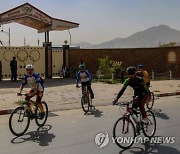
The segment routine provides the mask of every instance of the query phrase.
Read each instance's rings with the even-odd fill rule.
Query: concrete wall
[[[26,72],[25,67],[28,64],[33,64],[35,67],[35,72],[39,73],[41,75],[45,75],[45,48],[43,47],[10,47],[12,48],[6,47],[0,47],[0,59],[2,63],[2,79],[9,79],[11,75],[10,66],[10,61],[11,61],[13,56],[15,56],[17,61],[18,68],[17,72],[18,78],[22,78]],[[53,77],[58,76],[59,76],[61,67],[63,63],[63,54],[62,49],[52,50],[52,75]]]
[[[111,60],[122,61],[123,63],[123,67],[126,67],[132,65],[136,66],[140,63],[144,65],[148,72],[151,74],[152,70],[154,70],[155,74],[159,74],[168,73],[171,69],[173,77],[180,77],[180,47],[164,47],[162,48],[139,48],[119,49],[70,49],[69,54],[69,63],[73,66],[78,67],[80,61],[84,61],[86,65],[86,67],[91,73],[95,74],[98,69],[99,65],[98,58],[102,58],[106,56],[109,56]],[[174,62],[169,62],[168,60],[168,56],[171,51],[175,54],[176,58],[175,56],[176,61]]]

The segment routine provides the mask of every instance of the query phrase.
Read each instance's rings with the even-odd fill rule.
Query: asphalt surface
[[[88,113],[88,115],[84,115],[82,109],[67,110],[52,112],[50,112],[49,117],[45,126],[39,129],[33,120],[31,121],[30,126],[26,133],[22,136],[16,137],[12,135],[9,129],[8,124],[9,115],[4,115],[0,116],[0,136],[1,140],[0,144],[1,154],[11,154],[9,153],[18,154],[79,154],[121,154],[119,153],[126,154],[171,154],[180,154],[180,121],[179,123],[180,114],[179,110],[180,110],[179,100],[180,96],[171,96],[169,97],[161,97],[156,100],[152,111],[153,111],[156,117],[157,128],[156,130],[155,137],[161,139],[151,143],[149,142],[143,142],[135,143],[130,149],[124,150],[120,148],[115,144],[113,142],[112,138],[113,126],[117,119],[122,116],[119,111],[119,107],[110,105],[104,106],[99,106],[94,110]],[[109,141],[107,145],[99,149],[98,146],[95,142],[95,138],[98,133],[108,132]],[[170,142],[162,142],[162,138],[165,138],[168,137],[172,139]],[[142,133],[139,137],[145,137]]]

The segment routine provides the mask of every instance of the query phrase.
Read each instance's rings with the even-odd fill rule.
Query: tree
[[[166,44],[161,44],[163,45],[159,44],[159,47],[171,47],[176,46],[176,42],[170,42]]]
[[[121,62],[110,60],[108,56],[107,56],[103,58],[99,58],[98,61],[99,59],[99,64],[98,73],[97,71],[98,76],[100,76],[106,78],[111,78],[112,74],[113,72],[116,78],[117,75],[118,76],[120,76],[120,73],[122,68],[121,64],[122,66],[122,62],[120,61]]]

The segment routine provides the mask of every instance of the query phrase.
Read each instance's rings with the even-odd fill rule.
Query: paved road
[[[9,153],[17,154],[43,154],[87,154],[100,154],[137,153],[141,154],[144,153],[176,154],[180,154],[180,132],[179,134],[180,126],[180,112],[179,96],[172,96],[170,97],[164,97],[156,100],[153,112],[154,111],[156,115],[157,123],[157,131],[155,135],[158,137],[175,137],[175,143],[171,144],[164,144],[160,143],[154,144],[144,144],[138,143],[134,144],[132,148],[124,151],[116,146],[112,141],[112,128],[114,123],[120,116],[119,110],[117,106],[107,106],[97,107],[96,111],[89,113],[89,115],[84,115],[82,110],[78,109],[74,110],[61,111],[55,112],[50,113],[50,116],[47,122],[47,125],[42,128],[38,129],[33,120],[26,134],[22,136],[17,138],[11,134],[8,128],[8,121],[9,115],[4,115],[0,116],[0,140],[1,138],[0,147],[0,154],[11,154]],[[110,140],[109,144],[105,147],[101,149],[94,143],[94,139],[96,135],[101,132],[108,132]]]

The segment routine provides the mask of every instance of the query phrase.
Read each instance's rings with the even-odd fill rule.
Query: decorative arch
[[[177,55],[175,51],[170,51],[168,54],[168,63],[177,63]]]

